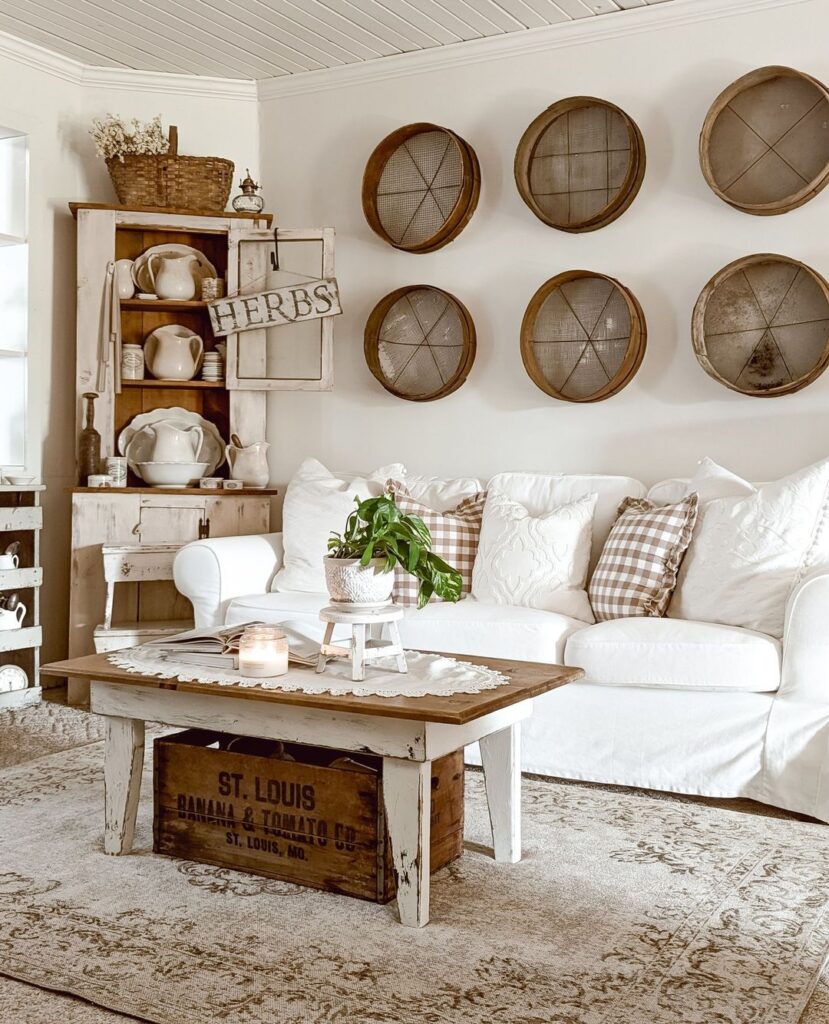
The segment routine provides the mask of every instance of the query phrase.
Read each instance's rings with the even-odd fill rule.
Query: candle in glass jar
[[[285,635],[275,627],[261,626],[251,626],[246,629],[240,640],[239,655],[239,670],[242,677],[257,678],[277,676],[287,673],[288,668],[288,644]]]

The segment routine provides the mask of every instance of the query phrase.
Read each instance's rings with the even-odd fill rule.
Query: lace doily
[[[408,671],[405,675],[390,668],[394,659],[379,659],[366,668],[366,679],[360,682],[351,681],[351,664],[346,661],[328,662],[324,673],[318,675],[313,669],[291,666],[285,676],[253,679],[242,677],[238,671],[183,663],[167,652],[139,647],[108,654],[110,663],[128,672],[181,681],[210,683],[226,686],[249,687],[313,694],[345,694],[361,696],[403,697],[448,696],[460,693],[474,693],[496,688],[508,682],[507,677],[496,670],[443,656],[410,651],[406,652]]]

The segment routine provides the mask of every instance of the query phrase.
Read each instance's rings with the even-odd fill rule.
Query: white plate
[[[178,407],[153,410],[135,417],[122,431],[118,439],[118,447],[120,454],[127,457],[130,468],[139,475],[137,463],[152,461],[153,438],[147,433],[143,432],[143,428],[163,420],[184,427],[199,425],[204,430],[204,439],[195,460],[209,464],[205,474],[210,477],[225,460],[225,443],[215,425],[194,412]]]
[[[197,263],[193,271],[199,286],[198,293],[200,297],[200,284],[206,277],[218,277],[217,270],[202,252],[188,245],[176,243],[166,243],[149,248],[134,261],[132,272],[134,282],[140,291],[154,294],[155,290],[148,271],[147,263],[151,255],[160,254],[178,255],[191,254],[197,257]]]

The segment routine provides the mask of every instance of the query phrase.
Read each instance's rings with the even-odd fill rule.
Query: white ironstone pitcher
[[[199,453],[203,443],[204,433],[202,428],[196,425],[186,426],[163,421],[152,424],[142,428],[153,436],[155,440],[150,461],[188,463],[199,462]]]
[[[231,444],[226,445],[225,450],[232,478],[243,482],[246,487],[261,489],[265,488],[269,481],[269,470],[267,460],[267,452],[270,446],[266,441],[260,441],[246,447],[238,447]]]

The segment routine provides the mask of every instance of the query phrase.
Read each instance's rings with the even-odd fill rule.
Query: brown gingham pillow
[[[660,506],[646,499],[626,498],[619,507],[618,516],[610,532],[588,588],[589,598],[597,621],[627,617],[662,616],[665,612],[676,584],[678,571],[691,539],[697,516],[698,496],[694,492],[677,503]]]
[[[432,535],[432,550],[449,564],[459,570],[463,578],[462,596],[468,595],[471,588],[472,572],[480,536],[486,492],[477,492],[462,501],[454,508],[441,513],[412,498],[405,486],[400,481],[388,480],[385,489],[394,494],[397,506],[403,513],[417,515],[422,519]],[[395,570],[393,597],[396,604],[406,606],[416,606],[419,586],[418,580],[397,566]],[[441,601],[439,597],[433,594],[429,601]]]

